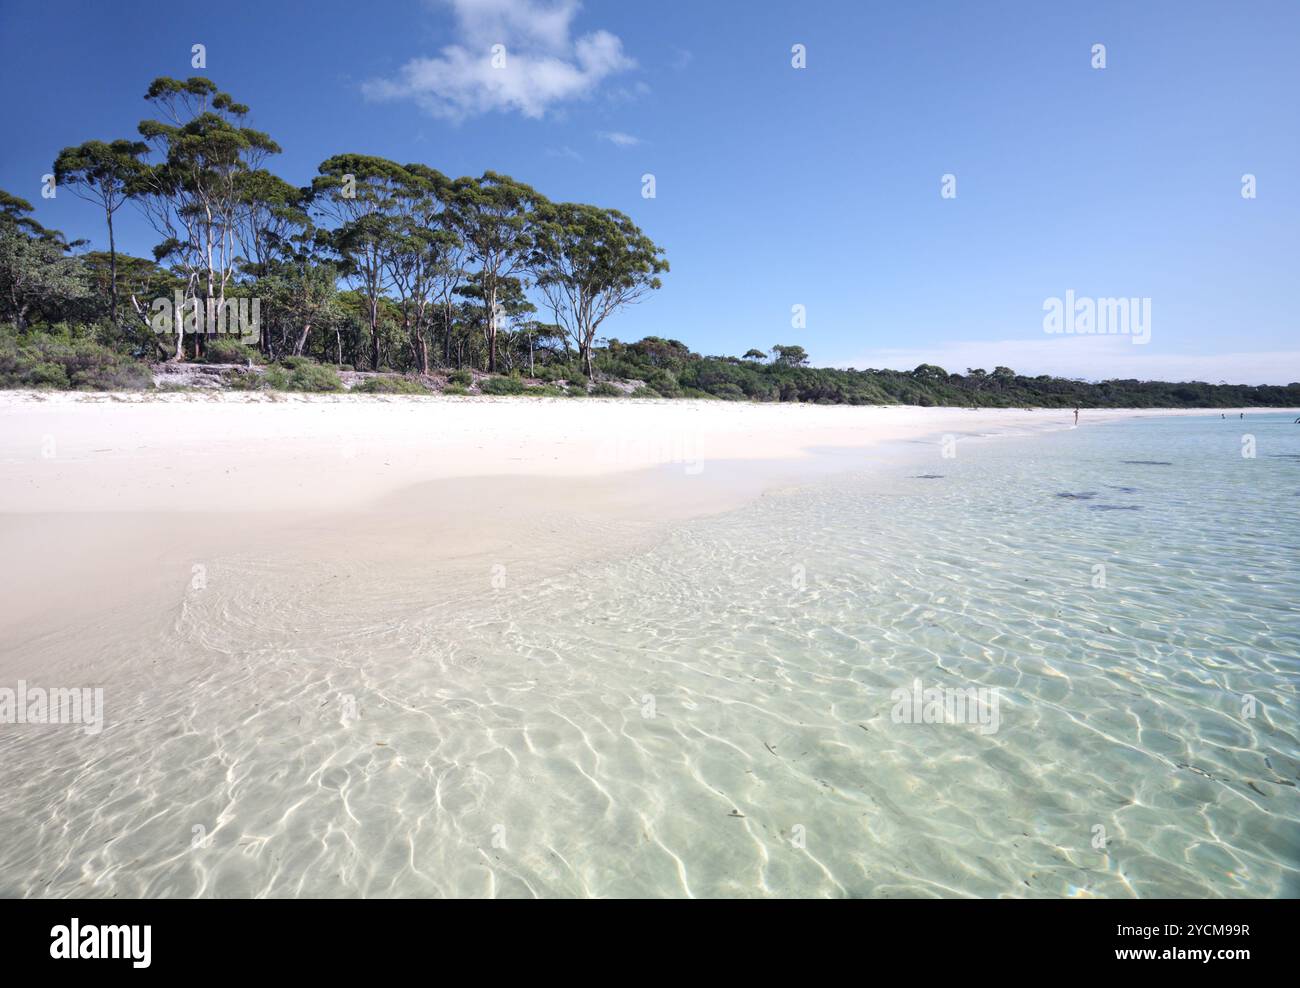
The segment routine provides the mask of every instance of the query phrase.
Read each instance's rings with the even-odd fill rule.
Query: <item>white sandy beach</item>
[[[1071,411],[736,403],[716,401],[278,395],[272,398],[239,394],[170,395],[7,392],[0,395],[0,512],[103,511],[260,511],[347,508],[419,483],[458,477],[502,476],[589,477],[679,463],[692,474],[706,474],[709,461],[799,459],[815,448],[860,447],[927,436],[1023,433],[1070,428]],[[1180,410],[1084,410],[1081,425],[1133,416],[1199,414]]]
[[[0,572],[0,591],[10,603],[0,624],[0,643],[40,610],[68,621],[70,601],[87,613],[102,603],[118,606],[167,566],[252,544],[270,552],[310,519],[339,552],[431,558],[483,551],[532,527],[540,514],[642,525],[677,520],[732,506],[774,484],[797,481],[822,468],[813,451],[865,449],[925,440],[962,439],[1073,428],[1072,411],[734,403],[710,401],[206,394],[0,392],[0,520],[10,551]],[[1128,417],[1197,414],[1180,410],[1083,411],[1082,426]],[[341,535],[329,520],[336,511],[354,513],[361,521]],[[437,484],[437,496],[403,505],[402,494]],[[439,528],[436,546],[423,543],[416,531],[427,523]],[[406,509],[432,515],[414,524],[397,520]]]
[[[390,566],[409,558],[426,567],[442,559],[537,555],[539,529],[564,529],[564,541],[589,555],[617,537],[607,524],[637,527],[727,507],[772,481],[815,447],[855,447],[949,431],[975,432],[1064,427],[1069,419],[1058,413],[976,413],[943,409],[762,406],[704,402],[408,397],[88,394],[11,392],[0,395],[0,526],[8,550],[0,570],[0,591],[7,603],[0,621],[0,672],[23,672],[32,656],[21,643],[42,640],[50,630],[95,625],[103,618],[169,613],[182,597],[193,566],[248,549],[270,556],[372,558]],[[721,462],[744,460],[765,464],[747,473],[719,470]],[[339,525],[340,511],[355,517]]]
[[[939,458],[942,441],[1069,429],[1071,411],[730,403],[717,401],[191,394],[6,392],[0,395],[0,526],[8,551],[0,571],[0,591],[7,603],[0,624],[0,673],[21,673],[32,656],[21,647],[57,628],[65,632],[114,616],[167,613],[182,596],[194,567],[243,550],[305,559],[364,558],[386,566],[406,560],[435,573],[440,560],[547,558],[546,536],[589,557],[663,524],[731,507],[771,486],[799,481],[816,471],[863,464],[847,452],[927,440]],[[1144,411],[1083,411],[1083,426],[1129,416],[1187,413]],[[815,450],[841,450],[848,458],[817,459]]]

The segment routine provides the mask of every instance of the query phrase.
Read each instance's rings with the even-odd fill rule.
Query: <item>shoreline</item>
[[[978,434],[1023,434],[1073,428],[1072,411],[936,407],[773,404],[687,400],[567,399],[500,397],[297,395],[270,399],[242,394],[158,395],[139,393],[7,392],[0,395],[0,513],[63,511],[254,512],[352,509],[420,483],[446,479],[503,476],[602,476],[675,465],[693,476],[706,475],[710,462],[746,460],[807,460],[816,448],[866,449],[883,442]],[[1241,413],[1241,409],[1127,409],[1082,411],[1080,426],[1133,417]],[[1255,410],[1246,414],[1277,414],[1291,409]]]
[[[166,620],[182,606],[194,575],[230,559],[299,560],[306,569],[323,563],[416,569],[429,580],[458,579],[501,558],[526,571],[547,572],[555,560],[598,558],[660,534],[675,524],[738,507],[777,487],[797,486],[822,476],[909,456],[939,455],[942,441],[1043,434],[1072,428],[1072,413],[887,406],[807,406],[670,400],[298,396],[283,401],[224,396],[152,396],[136,401],[86,394],[17,398],[0,394],[0,533],[12,549],[0,571],[0,591],[8,602],[0,627],[0,672],[10,674],[26,653],[64,653],[73,661],[76,636]],[[1092,413],[1085,426],[1143,416],[1210,414],[1202,410],[1128,410]]]

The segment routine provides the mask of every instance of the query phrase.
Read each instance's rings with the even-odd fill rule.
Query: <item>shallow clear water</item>
[[[651,549],[495,587],[480,560],[437,585],[372,564],[322,571],[284,561],[233,559],[215,565],[207,592],[192,595],[160,641],[147,643],[98,738],[45,729],[9,730],[0,749],[0,893],[27,895],[1271,896],[1300,895],[1300,430],[1287,416],[1215,417],[1129,421],[1022,439],[968,437],[919,445],[890,465],[771,494],[738,510],[678,527]],[[997,722],[902,722],[894,692],[922,687],[990,690]],[[1243,433],[1255,436],[1255,457],[1242,457]]]

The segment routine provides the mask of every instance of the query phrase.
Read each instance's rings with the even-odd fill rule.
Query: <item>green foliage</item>
[[[454,384],[449,384],[443,388],[442,393],[445,395],[455,395],[462,396],[470,394],[468,389],[462,385]]]
[[[775,362],[781,365],[795,367],[805,365],[808,361],[807,353],[803,347],[795,345],[782,345],[778,344],[773,346],[772,351]]]
[[[453,384],[468,387],[473,385],[473,375],[469,370],[459,369],[451,372],[448,376],[448,381]]]
[[[364,379],[352,388],[353,392],[377,394],[428,394],[430,390],[418,380],[410,377],[369,377]]]
[[[66,255],[65,246],[59,240],[30,237],[15,224],[0,224],[0,319],[14,322],[20,331],[39,318],[53,321],[75,312],[89,294],[84,266],[79,258]]]
[[[229,389],[237,391],[254,391],[267,389],[271,386],[269,382],[269,372],[265,374],[252,370],[233,370],[224,376],[223,381]],[[278,368],[270,368],[270,371],[274,371],[282,375],[281,386],[287,383],[287,376]]]
[[[336,370],[332,366],[307,364],[294,368],[290,375],[287,390],[307,392],[337,392],[343,390],[343,385]]]
[[[514,377],[489,377],[480,382],[479,389],[482,394],[503,396],[524,394],[527,389],[521,379]]]
[[[39,339],[21,346],[11,339],[0,342],[0,388],[52,388],[97,391],[153,389],[153,379],[148,367],[89,340],[72,343]]]
[[[723,381],[718,383],[712,388],[711,393],[716,397],[731,400],[742,400],[746,398],[746,395],[739,385],[733,383],[728,381]]]
[[[594,385],[590,391],[590,395],[597,397],[613,397],[617,398],[626,396],[624,392],[614,385],[608,382],[601,382]]]
[[[251,359],[256,363],[262,362],[262,356],[256,349],[230,337],[215,336],[207,339],[201,360],[205,363],[214,364],[237,364],[246,366]]]
[[[661,249],[624,214],[616,210],[575,203],[544,204],[538,208],[534,272],[537,285],[543,291],[563,330],[575,341],[589,377],[592,371],[592,351],[597,330],[608,317],[662,286],[659,276],[670,268]]]
[[[305,358],[290,358],[279,365],[271,365],[267,367],[264,377],[265,387],[274,390],[305,392],[338,392],[344,390],[342,382],[334,366],[317,364]]]
[[[259,388],[277,391],[290,390],[290,372],[278,365],[267,366],[265,373],[261,376]]]

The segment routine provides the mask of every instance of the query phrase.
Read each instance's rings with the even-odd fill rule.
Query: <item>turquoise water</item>
[[[691,526],[658,550],[585,578],[580,589],[558,586],[512,617],[498,645],[520,658],[565,669],[556,689],[575,698],[566,722],[581,731],[590,756],[567,798],[586,805],[586,834],[579,860],[605,859],[604,891],[663,894],[1274,896],[1300,893],[1300,755],[1296,692],[1300,663],[1300,433],[1287,416],[1253,416],[1246,422],[1194,417],[1127,422],[1020,440],[960,439],[950,460],[936,444],[918,467],[853,477],[768,497],[747,509]],[[993,734],[969,724],[896,723],[892,694],[918,679],[929,686],[997,688],[1001,724]],[[604,691],[599,714],[576,701]],[[1241,456],[1245,433],[1255,435],[1255,458]],[[634,716],[647,697],[655,699],[653,718]],[[565,892],[603,891],[596,881]],[[655,823],[635,840],[636,820]]]
[[[214,564],[208,592],[191,601],[139,674],[139,699],[118,714],[93,747],[75,735],[33,734],[10,749],[0,829],[0,889],[8,894],[667,896],[1288,896],[1300,895],[1300,565],[1300,429],[1286,416],[1214,417],[1131,420],[1026,438],[953,437],[857,458],[862,469],[768,495],[740,509],[680,526],[651,548],[492,593],[473,582],[399,584],[384,567],[326,576],[266,560]],[[982,706],[929,718],[900,715],[899,693],[920,689],[977,690]],[[1243,433],[1254,436],[1255,456],[1242,457]]]

